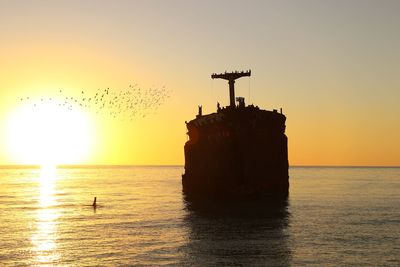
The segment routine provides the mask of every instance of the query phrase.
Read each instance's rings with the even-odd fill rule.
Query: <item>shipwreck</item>
[[[185,165],[182,177],[183,192],[188,196],[277,196],[286,197],[289,191],[288,154],[287,137],[285,133],[285,127],[286,116],[277,110],[267,111],[253,105],[246,105],[244,97],[235,97],[235,79],[252,75],[250,71],[228,72],[210,75],[212,79],[223,79],[228,81],[230,105],[222,108],[218,102],[216,112],[209,114],[203,114],[201,105],[199,107],[197,116],[192,120],[186,123],[188,139],[184,146]]]

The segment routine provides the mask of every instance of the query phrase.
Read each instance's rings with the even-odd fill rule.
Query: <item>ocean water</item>
[[[290,169],[290,195],[286,202],[274,204],[249,202],[224,205],[209,202],[202,205],[186,201],[181,191],[181,181],[182,167],[99,167],[49,170],[22,168],[0,168],[0,266],[119,266],[123,265],[232,266],[400,266],[400,168],[355,168],[295,167]],[[95,210],[91,205],[95,195],[99,206]]]

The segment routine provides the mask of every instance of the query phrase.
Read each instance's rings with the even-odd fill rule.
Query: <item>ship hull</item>
[[[183,192],[188,196],[272,196],[287,197],[289,190],[288,155],[287,138],[284,133],[286,117],[279,113],[255,109],[226,111],[219,120],[215,120],[210,124],[193,121],[189,123],[188,127],[190,139],[185,145],[184,149],[185,155],[185,173],[182,177]]]

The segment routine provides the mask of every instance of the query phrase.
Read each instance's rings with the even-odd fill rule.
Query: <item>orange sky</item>
[[[58,132],[61,142],[68,139],[68,147],[81,147],[82,152],[45,149],[37,154],[52,153],[68,155],[55,157],[59,163],[94,164],[183,164],[183,146],[186,139],[185,121],[194,118],[198,104],[202,104],[205,113],[215,112],[217,100],[225,106],[228,102],[228,90],[225,81],[211,81],[210,73],[228,70],[252,69],[252,78],[236,81],[237,95],[243,95],[248,103],[253,103],[265,109],[282,108],[287,117],[287,134],[289,138],[289,159],[291,165],[400,165],[400,104],[400,33],[398,29],[400,6],[398,1],[359,1],[200,1],[55,1],[0,1],[0,117],[1,131],[0,164],[38,163],[33,146],[17,153],[10,143],[35,142],[26,126],[31,119],[15,115],[23,108],[20,97],[28,96],[35,98],[54,96],[60,88],[67,95],[76,95],[83,91],[93,93],[99,88],[110,88],[115,91],[125,90],[130,84],[137,83],[143,88],[164,86],[172,91],[171,96],[154,114],[129,121],[97,114],[90,109],[80,109],[77,114],[89,120],[90,132],[82,128],[82,136],[90,134],[91,144],[86,144],[77,137]],[[66,125],[79,128],[72,117],[64,119]],[[10,130],[10,122],[18,119],[16,130]],[[61,126],[42,125],[45,132]],[[19,128],[25,135],[14,134]]]

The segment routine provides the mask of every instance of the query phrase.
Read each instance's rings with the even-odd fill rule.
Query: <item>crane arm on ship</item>
[[[227,72],[218,74],[214,73],[211,76],[212,79],[218,79],[216,78],[228,80],[229,85],[230,101],[230,105],[231,107],[235,107],[235,97],[234,84],[236,79],[247,76],[251,76],[251,70],[247,70],[249,71],[245,71],[237,72],[239,71],[231,72]]]

